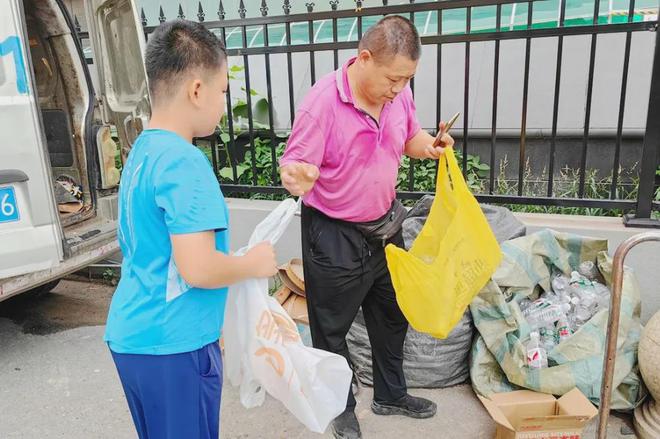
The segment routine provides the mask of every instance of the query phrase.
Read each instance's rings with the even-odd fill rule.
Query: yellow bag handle
[[[451,180],[451,185],[448,187],[455,192],[459,190],[471,193],[464,178],[461,170],[456,159],[453,147],[446,147],[444,152],[440,159],[438,178],[439,181],[441,177],[446,181]]]

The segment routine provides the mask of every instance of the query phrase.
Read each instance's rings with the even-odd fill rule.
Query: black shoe
[[[350,409],[345,411],[336,418],[334,420],[331,425],[331,429],[335,439],[361,439],[362,437],[359,423],[355,414],[354,411]]]
[[[386,403],[372,402],[372,411],[378,415],[401,415],[419,419],[429,418],[435,415],[437,410],[437,405],[431,401],[423,398],[406,395],[397,401]]]

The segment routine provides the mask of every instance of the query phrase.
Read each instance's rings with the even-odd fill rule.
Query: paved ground
[[[103,285],[64,281],[54,292],[40,299],[22,297],[0,304],[0,439],[62,438],[71,439],[136,438],[132,423],[112,361],[102,340],[103,324],[112,288]],[[432,419],[420,421],[400,417],[378,418],[368,410],[371,392],[364,388],[359,396],[358,414],[365,438],[393,439],[425,437],[478,439],[494,437],[494,425],[468,385],[442,390],[417,390],[412,393],[428,397],[438,403],[438,415]],[[240,405],[237,389],[225,385],[222,410],[222,438],[299,438],[332,437],[309,433],[276,401],[268,398],[263,407],[247,410]],[[626,423],[615,417],[610,424],[610,438],[631,438],[635,436],[620,434]],[[584,437],[593,437],[593,423]]]

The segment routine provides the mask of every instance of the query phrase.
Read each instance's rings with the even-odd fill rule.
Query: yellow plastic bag
[[[385,250],[398,304],[411,325],[417,331],[427,333],[437,338],[446,338],[463,315],[468,305],[488,281],[500,262],[502,255],[498,244],[478,203],[469,190],[462,175],[452,149],[447,148],[440,159],[435,196],[427,221],[408,252],[393,245],[388,245]]]

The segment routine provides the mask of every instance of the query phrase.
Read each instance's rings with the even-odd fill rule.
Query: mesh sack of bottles
[[[492,279],[469,306],[478,332],[471,351],[470,374],[474,390],[483,396],[524,388],[560,396],[577,386],[595,405],[600,403],[600,390],[609,311],[612,271],[612,262],[607,252],[607,241],[547,230],[505,242],[501,247],[505,257]],[[625,269],[621,313],[611,408],[624,411],[634,409],[646,396],[637,364],[637,350],[642,328],[640,320],[641,304],[639,285],[630,270]]]

